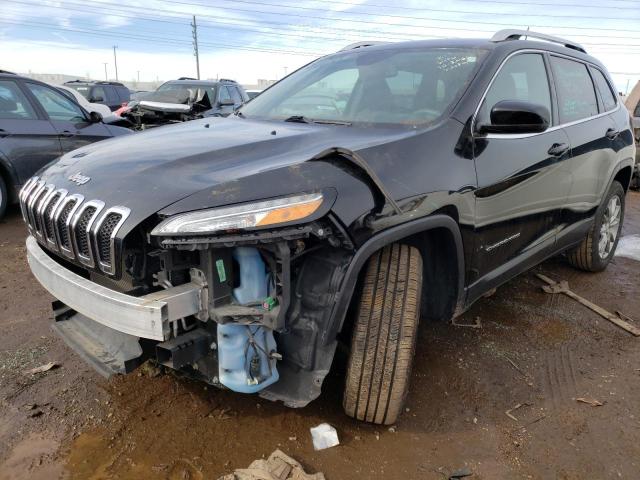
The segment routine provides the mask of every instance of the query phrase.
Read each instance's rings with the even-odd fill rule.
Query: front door
[[[37,109],[29,100],[16,81],[5,79],[0,79],[0,156],[4,158],[17,176],[18,184],[22,184],[39,169],[61,155],[61,147],[56,130],[43,116],[39,115]]]
[[[545,251],[553,248],[562,208],[571,186],[571,176],[566,165],[570,150],[569,138],[562,129],[551,126],[546,132],[531,134],[475,134],[474,152],[477,175],[477,189],[475,193],[475,244],[473,272],[477,283],[476,292],[495,286],[514,274],[529,260],[533,262]],[[524,101],[545,107],[552,118],[553,105],[548,72],[548,63],[542,53],[522,53],[507,59],[489,88],[476,117],[475,127],[490,122],[490,111],[495,104],[504,100]],[[474,296],[473,284],[469,295]]]
[[[65,153],[74,150],[83,146],[112,136],[103,123],[91,123],[88,119],[86,114],[81,107],[54,89],[41,84],[26,82],[27,86],[48,116],[51,123],[58,133],[62,148]]]

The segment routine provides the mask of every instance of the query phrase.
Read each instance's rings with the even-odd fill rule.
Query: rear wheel
[[[0,220],[4,217],[9,200],[7,186],[2,176],[0,174]]]
[[[343,401],[345,412],[356,419],[379,424],[393,424],[402,410],[408,389],[415,348],[421,300],[422,278],[422,260],[419,250],[408,245],[394,244],[381,249],[369,259],[353,334]]]
[[[624,217],[625,193],[620,182],[614,181],[604,199],[603,203],[598,209],[594,223],[592,228],[581,244],[573,250],[567,253],[567,259],[571,265],[582,270],[595,272],[604,270],[615,253]]]

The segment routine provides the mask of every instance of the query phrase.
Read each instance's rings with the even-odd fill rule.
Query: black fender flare
[[[630,157],[628,157],[618,163],[614,169],[609,179],[607,187],[604,194],[605,196],[607,191],[608,192],[615,178],[622,169],[629,167],[631,170],[630,180],[628,185],[623,185],[625,192],[628,191],[632,181],[634,172],[635,160]]]
[[[458,310],[462,305],[464,300],[464,283],[465,275],[463,243],[462,238],[458,224],[452,217],[441,214],[435,214],[398,225],[382,231],[369,239],[358,249],[351,261],[343,279],[339,293],[331,312],[323,341],[325,345],[334,341],[337,334],[342,328],[361,270],[373,253],[390,244],[415,234],[439,228],[447,229],[452,235],[457,253],[458,286],[457,303]]]

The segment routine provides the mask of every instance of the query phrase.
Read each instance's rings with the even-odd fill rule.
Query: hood
[[[129,230],[146,218],[167,206],[204,189],[301,163],[330,148],[338,147],[356,151],[416,134],[404,129],[356,128],[352,127],[267,121],[231,117],[227,118],[211,118],[151,129],[145,132],[95,143],[66,154],[41,174],[42,178],[60,188],[84,195],[86,200],[96,199],[105,202],[107,207],[119,205],[128,207],[132,212],[123,231]],[[82,185],[77,185],[68,179],[77,173],[91,179]]]

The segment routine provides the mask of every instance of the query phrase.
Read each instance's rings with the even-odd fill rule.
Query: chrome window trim
[[[116,264],[115,239],[120,228],[130,215],[131,211],[129,208],[122,206],[115,206],[108,209],[102,213],[98,221],[96,222],[92,236],[95,242],[95,249],[97,262],[100,270],[110,275],[114,275],[116,271]],[[121,215],[121,218],[114,228],[110,236],[110,255],[111,263],[103,262],[100,256],[100,248],[98,242],[98,233],[107,216],[112,213],[116,213]]]
[[[73,245],[76,253],[76,257],[82,264],[95,269],[95,257],[93,249],[93,243],[91,233],[92,227],[99,216],[101,211],[104,207],[104,202],[97,200],[90,200],[92,201],[85,202],[79,210],[75,214],[70,224],[72,233]],[[89,207],[95,207],[96,210],[89,220],[85,229],[87,240],[88,256],[83,255],[78,247],[77,238],[77,225],[82,215]]]
[[[67,257],[71,259],[75,259],[72,234],[70,224],[73,217],[84,200],[83,195],[77,194],[73,194],[67,196],[58,206],[56,211],[54,213],[54,217],[57,241],[61,252]],[[59,220],[62,212],[68,203],[73,200],[77,200],[75,204],[72,208],[65,224],[63,228],[65,228],[69,242],[69,249],[63,246],[62,237],[59,227]]]
[[[488,92],[507,61],[516,55],[529,53],[544,54],[561,57],[584,64],[588,68],[590,67],[599,68],[593,64],[572,56],[546,50],[538,49],[523,49],[512,52],[504,59],[494,74],[483,94],[480,101],[477,106],[472,119],[472,135],[477,136],[476,125],[477,117],[480,109],[486,97]],[[612,110],[603,112],[593,116],[567,123],[555,125],[542,132],[523,134],[488,134],[480,137],[490,139],[494,138],[509,139],[519,139],[533,137],[557,130],[589,121],[617,112],[620,108],[620,102],[616,98],[617,106]]]
[[[57,194],[61,195],[53,206],[51,210],[50,217],[53,227],[53,238],[49,238],[47,235],[46,224],[46,218],[44,218],[44,212],[46,211],[46,207],[43,211],[43,220],[45,223],[44,232],[44,237],[48,246],[56,251],[59,251],[59,245],[57,237],[57,226],[55,220],[55,214],[60,204],[64,200],[68,193],[67,189],[60,189],[54,190],[52,197]]]

